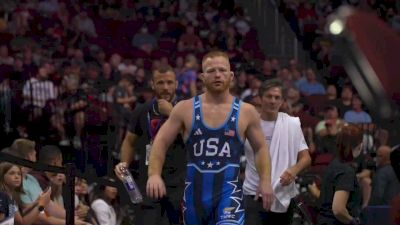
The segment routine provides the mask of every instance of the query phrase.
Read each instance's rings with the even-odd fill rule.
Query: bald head
[[[384,146],[380,146],[377,151],[377,160],[378,166],[382,166],[390,164],[390,155],[392,150],[391,149],[389,146],[383,145]]]

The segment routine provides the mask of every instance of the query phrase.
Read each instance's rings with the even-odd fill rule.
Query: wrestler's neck
[[[228,92],[230,91],[222,92],[213,92],[207,91],[204,93],[203,100],[203,101],[208,103],[211,104],[219,104],[228,103],[232,102],[233,96]]]
[[[262,112],[261,115],[261,119],[265,121],[276,121],[278,116],[278,112]]]

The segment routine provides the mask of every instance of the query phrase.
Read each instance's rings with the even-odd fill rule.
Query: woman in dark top
[[[353,158],[358,156],[352,154],[360,151],[352,151],[361,147],[362,137],[362,130],[354,125],[345,125],[338,134],[337,139],[337,158],[331,162],[325,172],[320,193],[320,203],[321,203],[318,221],[318,225],[331,225],[354,224],[358,224],[358,216],[360,216],[362,195],[357,179],[355,170],[352,166]]]

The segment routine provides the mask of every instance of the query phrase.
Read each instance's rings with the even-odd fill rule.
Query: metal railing
[[[67,187],[65,193],[63,193],[63,198],[65,202],[66,218],[66,224],[70,225],[74,225],[74,221],[75,213],[74,211],[75,199],[74,195],[76,171],[74,164],[69,163],[64,165],[66,167],[60,167],[52,166],[35,162],[35,163],[31,161],[0,152],[0,157],[1,161],[5,161],[21,166],[30,168],[36,171],[48,172],[59,173],[65,174]]]

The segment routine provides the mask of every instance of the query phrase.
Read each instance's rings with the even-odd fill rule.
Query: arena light
[[[342,20],[338,19],[334,19],[329,25],[329,32],[333,35],[339,35],[343,32],[344,28],[344,24]]]

